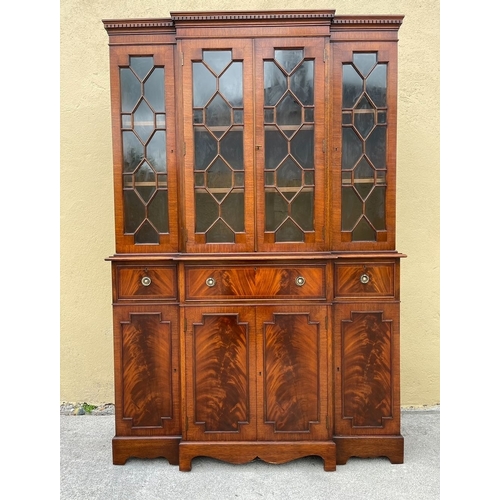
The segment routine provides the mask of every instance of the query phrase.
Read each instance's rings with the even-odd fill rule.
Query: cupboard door
[[[177,307],[171,306],[147,305],[149,306],[114,306],[115,389],[116,407],[116,426],[117,436],[146,436],[181,435],[180,418],[179,363]]]
[[[400,434],[399,365],[399,304],[389,303],[357,304],[336,304],[335,315],[335,344],[336,348],[335,363],[336,388],[335,409],[335,435],[361,435]]]
[[[332,68],[332,85],[336,87],[332,92],[332,138],[333,142],[332,157],[335,170],[332,183],[334,200],[333,225],[333,247],[340,250],[391,250],[395,248],[396,132],[397,106],[397,49],[395,43],[372,42],[333,43]]]
[[[111,48],[111,94],[113,125],[113,149],[116,227],[116,252],[128,253],[141,252],[169,252],[178,250],[176,137],[173,46],[145,46],[115,46]]]
[[[256,132],[256,181],[258,250],[263,251],[302,251],[321,250],[325,248],[325,151],[325,39],[296,38],[280,39],[256,40],[255,72]]]
[[[187,439],[205,441],[220,440],[224,441],[237,440],[251,440],[256,438],[255,423],[255,352],[254,309],[241,307],[186,308],[186,323],[185,346]]]
[[[254,251],[254,222],[253,129],[254,125],[252,84],[253,72],[252,42],[248,40],[209,40],[182,41],[184,113],[184,131],[185,149],[184,164],[186,251],[223,252]]]
[[[257,326],[258,392],[258,430],[259,440],[305,440],[328,439],[329,411],[329,402],[327,380],[328,353],[327,330],[328,307],[295,306],[283,307],[256,307]]]

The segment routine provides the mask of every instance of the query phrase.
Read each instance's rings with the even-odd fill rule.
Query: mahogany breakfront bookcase
[[[328,471],[352,457],[388,456],[392,463],[403,463],[403,438],[400,432],[399,301],[400,254],[395,250],[397,39],[403,16],[337,16],[333,10],[297,10],[293,11],[174,12],[166,19],[103,20],[109,37],[116,238],[116,254],[111,257],[113,292],[116,434],[112,442],[113,464],[124,464],[129,457],[165,457],[183,471],[190,471],[193,457],[206,456],[233,463],[244,463],[257,458],[275,464],[310,455],[321,456]]]

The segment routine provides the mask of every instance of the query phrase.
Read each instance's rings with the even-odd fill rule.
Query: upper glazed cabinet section
[[[395,242],[396,57],[397,31],[403,17],[335,17],[333,11],[195,13],[173,13],[169,20],[103,21],[110,37],[117,252],[123,253],[292,251],[393,250]]]

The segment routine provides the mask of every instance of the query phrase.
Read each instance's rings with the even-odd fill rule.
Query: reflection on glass
[[[244,159],[243,126],[244,117],[243,102],[243,62],[233,61],[231,51],[223,50],[203,50],[203,61],[193,63],[193,107],[195,190],[195,229],[197,233],[204,233],[206,243],[235,243],[235,233],[244,232]],[[205,175],[196,174],[200,171],[206,171]]]
[[[163,68],[155,68],[152,73],[147,79],[144,83],[144,92],[146,99],[151,107],[158,112],[162,112],[165,107],[164,94],[163,90],[164,86],[164,72]]]
[[[193,63],[193,107],[204,107],[208,101],[214,94],[216,90],[216,78],[203,63]]]
[[[342,176],[342,230],[351,232],[352,241],[377,241],[377,231],[385,230],[386,165],[387,143],[387,64],[377,62],[377,53],[353,53],[352,64],[343,65],[342,154],[342,168],[345,172]]]
[[[265,201],[265,228],[267,232],[274,232],[275,242],[305,242],[305,232],[314,231],[314,61],[310,59],[304,60],[304,49],[276,49],[274,53],[274,60],[264,61],[264,120],[266,124],[264,139],[265,169],[264,176],[266,188]]]
[[[167,175],[165,94],[164,90],[165,73],[163,67],[155,67],[153,56],[131,56],[129,60],[129,67],[120,69],[121,109],[122,135],[122,170],[125,175],[123,196],[124,212],[124,227],[125,233],[134,235],[134,243],[139,244],[159,244],[159,234],[168,232],[167,189]]]

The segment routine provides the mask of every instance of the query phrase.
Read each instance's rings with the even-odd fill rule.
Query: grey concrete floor
[[[385,458],[362,459],[353,458],[333,472],[324,472],[322,459],[315,457],[302,458],[285,464],[275,465],[257,461],[241,465],[233,465],[203,457],[193,458],[191,472],[181,472],[162,458],[150,460],[130,459],[122,466],[112,465],[111,440],[114,435],[114,415],[92,415],[74,416],[60,415],[60,500],[164,500],[209,500],[298,499],[385,500],[431,500],[440,498],[440,414],[438,406],[433,408],[402,410],[402,433],[405,439],[405,464],[393,465]]]

